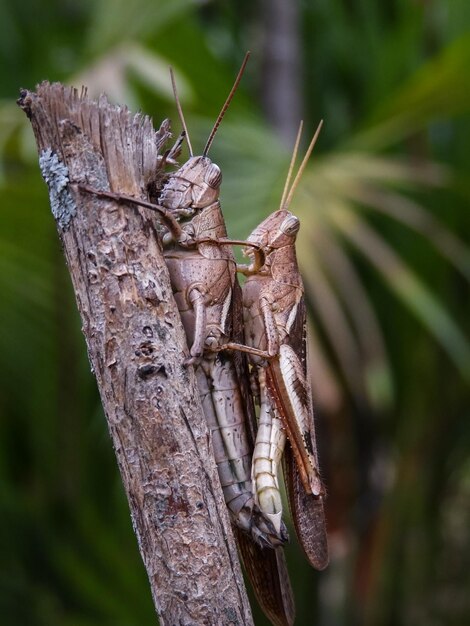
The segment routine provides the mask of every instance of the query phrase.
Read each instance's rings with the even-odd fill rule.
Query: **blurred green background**
[[[0,4],[0,414],[0,622],[6,626],[139,626],[155,624],[154,610],[86,352],[72,292],[39,170],[31,128],[15,102],[20,87],[32,88],[43,79],[87,86],[93,96],[105,90],[112,100],[152,114],[156,122],[171,116],[179,133],[167,67],[174,65],[195,152],[200,151],[247,48],[253,52],[246,74],[210,152],[224,172],[222,200],[230,234],[241,238],[278,205],[299,118],[305,119],[304,147],[321,117],[325,127],[291,207],[302,219],[299,250],[311,317],[311,358],[322,466],[327,486],[331,565],[322,575],[309,570],[293,540],[287,551],[295,592],[299,625],[459,625],[470,624],[470,419],[469,410],[470,346],[468,337],[470,260],[466,239],[469,231],[470,103],[470,3],[466,0],[348,0],[201,2],[186,0],[30,0],[22,3],[5,0]],[[267,623],[256,613],[256,625]]]

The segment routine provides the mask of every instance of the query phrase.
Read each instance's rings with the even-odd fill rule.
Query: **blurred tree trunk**
[[[300,20],[300,9],[298,0],[261,0],[260,5],[261,14],[260,21],[263,31],[262,67],[261,74],[261,100],[267,118],[278,132],[283,141],[288,145],[292,145],[298,129],[299,123],[303,116],[302,67]]]

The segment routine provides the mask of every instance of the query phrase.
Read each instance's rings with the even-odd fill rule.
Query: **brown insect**
[[[312,397],[308,370],[304,289],[296,258],[295,243],[301,222],[288,209],[294,192],[320,131],[320,123],[289,191],[289,185],[298,149],[302,125],[299,130],[279,210],[271,214],[252,232],[247,241],[258,246],[264,253],[264,265],[259,269],[249,266],[239,266],[238,270],[247,276],[243,290],[245,346],[230,344],[224,347],[248,352],[259,388],[260,413],[266,424],[264,429],[259,428],[253,463],[255,476],[257,466],[268,467],[263,476],[268,481],[269,492],[264,484],[258,485],[257,502],[262,510],[272,518],[280,517],[283,509],[275,495],[277,480],[275,473],[282,446],[277,419],[286,432],[289,443],[284,453],[284,472],[291,511],[298,537],[310,563],[317,569],[324,569],[328,563],[328,547],[323,502],[325,491],[320,477],[314,425]],[[251,256],[249,247],[244,252]]]

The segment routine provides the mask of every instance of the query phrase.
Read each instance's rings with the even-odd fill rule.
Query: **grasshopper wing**
[[[315,433],[312,398],[308,368],[306,330],[306,309],[303,297],[298,304],[296,315],[289,334],[289,343],[281,346],[279,360],[274,360],[267,370],[271,381],[270,387],[275,405],[287,427],[288,436],[291,431],[289,443],[285,451],[283,465],[287,493],[292,516],[299,541],[311,565],[318,570],[323,570],[328,564],[328,545],[323,502],[324,490],[320,478]],[[305,475],[310,476],[309,491],[305,488]],[[300,453],[294,449],[300,447],[299,442],[303,443],[303,448]]]
[[[329,561],[328,546],[325,522],[323,499],[306,493],[300,476],[295,458],[289,444],[285,451],[283,462],[284,475],[290,508],[297,536],[300,544],[310,564],[317,570],[322,570],[326,568]]]
[[[235,535],[245,571],[257,600],[264,613],[275,626],[293,626],[295,617],[295,606],[284,554],[283,547],[272,549],[262,549],[239,530],[235,528]]]

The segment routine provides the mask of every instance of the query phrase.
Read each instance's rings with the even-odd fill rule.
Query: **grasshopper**
[[[288,188],[297,153],[302,126],[300,126],[279,210],[271,214],[252,232],[247,241],[260,247],[265,257],[263,268],[256,270],[253,266],[239,266],[238,271],[248,276],[243,288],[244,320],[246,345],[229,344],[223,347],[249,352],[253,371],[258,383],[261,425],[258,432],[253,463],[253,476],[257,492],[256,500],[261,510],[272,519],[280,518],[282,510],[278,489],[276,470],[284,445],[284,439],[279,432],[281,423],[289,441],[284,457],[284,473],[293,520],[299,540],[310,563],[317,569],[324,569],[328,563],[328,548],[323,503],[325,492],[320,476],[313,419],[313,410],[306,351],[306,311],[303,285],[296,258],[295,241],[301,223],[288,209],[292,196],[319,134],[320,124],[309,147],[290,190]],[[245,254],[252,255],[249,249],[245,249]]]
[[[141,205],[157,212],[166,231],[162,238],[165,257],[175,298],[187,337],[190,353],[184,364],[194,366],[204,412],[211,434],[215,458],[225,499],[236,533],[239,549],[260,604],[274,624],[288,625],[293,623],[294,607],[282,546],[288,539],[285,527],[280,519],[275,524],[255,505],[251,476],[251,469],[255,418],[248,383],[248,372],[245,360],[229,351],[219,349],[229,341],[243,342],[241,292],[236,277],[236,264],[230,245],[247,245],[253,248],[252,272],[256,272],[263,265],[264,257],[257,244],[228,239],[219,200],[219,194],[222,176],[220,169],[207,155],[218,127],[237,87],[247,61],[247,55],[229,95],[214,125],[201,156],[194,156],[188,132],[177,94],[174,78],[171,74],[176,103],[190,152],[190,158],[177,171],[170,175],[157,194],[155,204],[119,194],[95,191],[87,187],[81,189],[122,202]]]
[[[164,255],[170,275],[173,291],[190,346],[190,356],[185,363],[194,365],[204,411],[211,432],[215,457],[226,502],[235,524],[252,535],[259,545],[273,547],[283,544],[287,539],[285,527],[274,527],[254,504],[251,481],[251,453],[246,430],[246,413],[239,380],[232,355],[226,352],[214,353],[213,350],[224,344],[234,332],[232,314],[236,280],[236,264],[231,249],[223,242],[229,242],[218,198],[222,176],[219,167],[208,158],[207,154],[219,125],[238,84],[247,61],[246,57],[235,83],[208,139],[202,156],[194,156],[172,75],[175,96],[190,150],[190,158],[164,185],[158,196],[158,202],[182,224],[182,232],[176,241],[171,230],[163,237]],[[255,243],[253,271],[257,270],[262,262]]]

